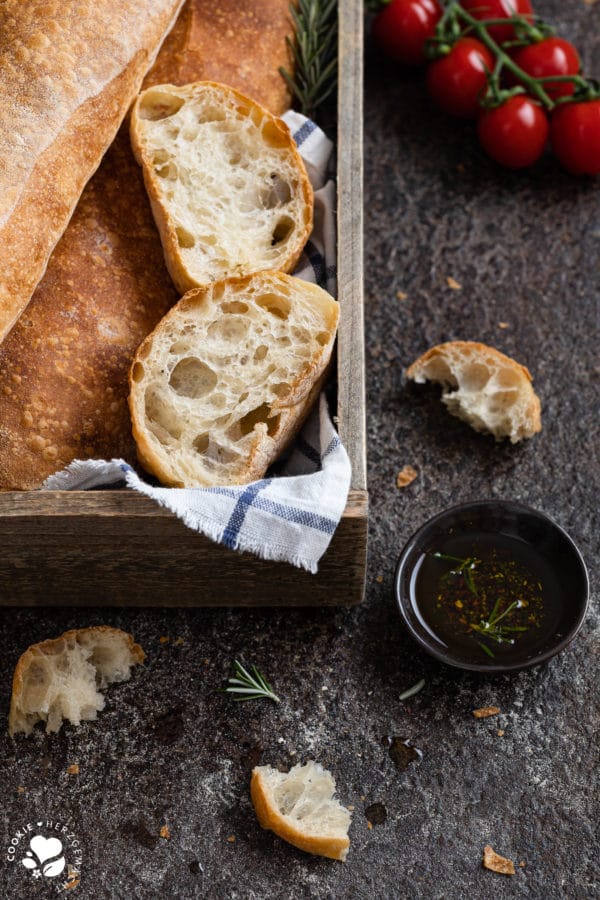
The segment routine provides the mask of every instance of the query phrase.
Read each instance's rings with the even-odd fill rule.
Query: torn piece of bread
[[[266,270],[290,271],[298,260],[312,228],[312,190],[305,167],[287,126],[263,107],[232,88],[212,82],[200,82],[182,87],[161,84],[143,91],[132,108],[131,137],[136,160],[142,165],[144,180],[162,242],[167,268],[178,290],[184,292],[225,278]]]
[[[271,830],[280,837],[301,850],[333,859],[345,861],[350,844],[348,833],[351,817],[349,810],[333,797],[336,787],[332,774],[316,762],[310,761],[303,765],[297,764],[287,774],[268,766],[258,766],[253,769],[251,780],[251,798],[260,824],[263,828]]]
[[[145,655],[142,649],[127,632],[107,626],[94,626],[65,632],[60,637],[32,645],[20,657],[14,672],[8,730],[11,737],[18,733],[31,734],[36,723],[41,721],[46,723],[46,733],[54,733],[60,730],[63,720],[78,726],[83,720],[93,720],[106,703],[101,691],[111,684],[128,680],[133,666],[144,661]]]
[[[532,378],[527,368],[493,348],[477,342],[453,341],[432,347],[407,369],[407,377],[418,383],[429,381],[440,383],[443,387],[442,400],[450,412],[473,427],[476,431],[492,433],[498,440],[508,437],[513,444],[530,437],[541,430],[541,409],[540,402],[532,387]]]
[[[243,278],[233,278],[187,293],[138,348],[130,374],[130,410],[139,459],[143,466],[167,485],[185,487],[248,483],[260,477],[298,431],[318,393],[333,347],[339,313],[339,304],[318,286],[282,273],[266,272]]]

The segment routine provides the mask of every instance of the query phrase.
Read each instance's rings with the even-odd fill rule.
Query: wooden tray
[[[341,312],[337,351],[338,397],[337,425],[353,466],[352,487],[343,517],[315,576],[287,564],[262,561],[251,555],[233,552],[186,528],[173,514],[160,508],[149,499],[130,491],[54,492],[0,492],[0,605],[245,606],[355,605],[363,599],[366,561],[368,510],[366,479],[362,240],[362,94],[363,8],[360,0],[339,0],[338,161],[338,289]]]

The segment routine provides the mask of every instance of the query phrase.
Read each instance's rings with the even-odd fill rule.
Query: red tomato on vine
[[[549,125],[547,117],[543,109],[526,96],[519,94],[510,97],[497,107],[485,110],[478,122],[478,137],[483,148],[489,156],[502,165],[515,169],[523,168],[531,165],[537,161],[543,153],[549,135]]]
[[[493,55],[481,42],[473,38],[468,37],[457,40],[448,54],[437,59],[429,66],[427,74],[427,87],[432,98],[443,111],[460,118],[474,118],[480,109],[479,102],[487,87],[486,70],[491,71],[494,66]]]
[[[533,8],[530,0],[461,0],[461,6],[475,18],[479,20],[508,18],[515,15],[522,15],[531,20],[533,13]],[[499,44],[516,39],[513,25],[495,25],[488,28],[490,36]]]
[[[372,31],[374,39],[385,55],[401,63],[412,65],[425,63],[425,41],[434,34],[437,23],[441,17],[442,11],[436,0],[391,0],[391,2],[378,12],[373,22]]]
[[[568,41],[559,37],[550,37],[538,42],[518,49],[513,55],[514,62],[529,75],[535,78],[544,78],[552,76],[566,76],[579,74],[581,66],[580,58],[575,46]],[[561,96],[571,96],[575,91],[575,85],[571,82],[546,82],[543,86],[549,97],[553,100]]]
[[[551,139],[553,150],[563,167],[574,174],[600,175],[600,98],[578,102],[567,102],[556,107],[551,117]]]

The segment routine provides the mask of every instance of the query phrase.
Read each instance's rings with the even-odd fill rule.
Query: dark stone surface
[[[573,534],[590,565],[593,585],[598,551],[598,405],[597,320],[599,291],[600,183],[569,178],[548,157],[530,174],[503,173],[480,154],[469,127],[458,126],[432,111],[419,79],[382,65],[369,56],[366,92],[366,270],[371,527],[367,601],[356,610],[276,611],[4,610],[0,650],[0,710],[8,712],[12,669],[25,646],[71,627],[105,622],[132,631],[149,656],[129,683],[109,689],[105,710],[96,721],[47,739],[41,731],[29,740],[0,737],[2,828],[1,897],[48,896],[48,888],[5,859],[7,846],[17,827],[41,819],[68,821],[83,845],[82,883],[71,895],[83,898],[478,898],[590,898],[600,896],[598,861],[599,627],[597,597],[578,641],[549,665],[509,677],[485,679],[445,668],[422,654],[400,630],[391,595],[394,559],[409,534],[427,518],[455,501],[492,496],[518,499],[549,512]],[[529,366],[543,403],[543,433],[521,447],[498,446],[445,414],[435,390],[405,385],[402,368],[429,346],[449,338],[475,338],[496,346]],[[307,856],[258,828],[248,794],[249,771],[258,761],[285,766],[314,757],[334,772],[342,801],[354,807],[351,851],[345,865]],[[583,49],[588,64],[599,60],[600,6],[546,0],[536,6]],[[283,703],[235,704],[218,692],[235,656],[255,663],[270,677]],[[511,879],[483,870],[480,857],[485,843],[524,866]],[[395,737],[423,751],[402,771],[389,753]],[[405,464],[416,466],[419,478],[403,491],[395,488],[395,474]],[[492,703],[502,709],[496,718],[474,720],[471,710]],[[398,695],[422,677],[427,682],[421,693],[402,703]],[[448,289],[448,275],[462,284],[462,291]],[[159,837],[165,823],[171,837]],[[66,772],[76,762],[79,775]]]

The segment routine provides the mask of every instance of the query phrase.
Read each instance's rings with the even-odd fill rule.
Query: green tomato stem
[[[511,71],[526,88],[534,96],[549,110],[553,109],[555,104],[543,88],[538,79],[533,78],[523,71],[489,34],[488,25],[517,23],[521,21],[518,17],[512,17],[501,20],[496,19],[484,20],[478,20],[473,17],[456,2],[452,2],[447,9],[453,8],[457,17],[468,24],[477,37],[494,55],[496,62],[494,73],[496,84],[499,72],[504,66]],[[497,62],[501,63],[499,68]]]

